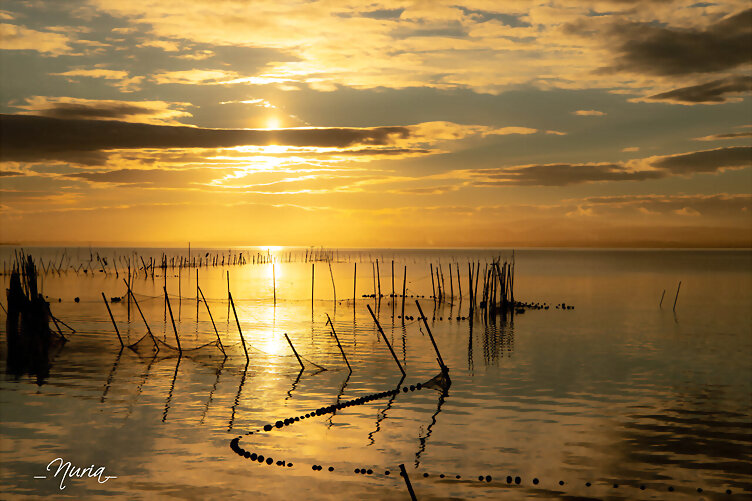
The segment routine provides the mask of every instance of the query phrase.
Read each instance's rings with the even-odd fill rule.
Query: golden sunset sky
[[[608,247],[749,247],[752,243],[752,11],[747,0],[712,2],[674,0],[652,1],[391,1],[380,2],[227,0],[7,0],[0,4],[0,241],[26,244],[99,244],[314,245],[349,247],[577,246]]]

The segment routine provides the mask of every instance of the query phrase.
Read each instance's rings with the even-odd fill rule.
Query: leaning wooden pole
[[[159,347],[151,331],[139,305],[132,291],[125,280],[124,281],[128,289],[128,292],[133,300],[145,325],[147,329],[147,332],[151,337],[154,344],[159,352]]]
[[[339,340],[333,325],[333,323],[331,319],[327,313],[327,323],[329,324],[338,346],[340,350],[344,360],[350,372],[352,372],[352,370],[341,344]]]
[[[418,300],[415,300],[416,304],[418,308],[420,315],[423,321],[430,339],[434,348],[436,352],[438,362],[443,373],[444,372],[448,372],[448,369],[444,363],[436,343],[427,322],[427,319],[423,312]]]
[[[403,477],[407,487],[410,496],[412,501],[418,501],[410,481],[406,470],[404,464],[400,464],[399,467],[401,472],[401,476]]]
[[[220,349],[225,356],[227,356],[222,343],[212,315],[209,306],[201,289],[199,287],[199,291],[201,295],[202,300],[204,303],[206,308],[217,337]]]
[[[682,281],[679,281],[676,294],[675,299],[673,306],[673,311],[675,311],[679,293]]]
[[[370,305],[367,305],[368,310],[376,324],[378,330],[382,336],[390,351],[403,376],[407,375],[406,374],[396,355],[383,330],[381,326],[371,308]]]
[[[176,339],[178,350],[181,355],[182,353],[182,349],[174,320],[173,314],[171,308],[170,302],[168,296],[166,286],[164,288],[165,300],[168,307],[169,312],[173,329]]]
[[[245,354],[247,362],[249,361],[249,357],[246,345],[239,322],[234,303],[231,293],[230,292],[229,297],[230,302],[236,322],[241,340],[242,344]]]
[[[402,317],[402,322],[404,325],[405,309],[406,285],[406,264],[404,267],[403,282],[402,303],[401,313]]]
[[[306,369],[301,359],[292,343],[287,334],[288,333],[284,333],[284,335],[291,348],[297,359],[302,369],[300,370],[302,370]]]
[[[105,295],[103,291],[102,294],[101,292],[102,296],[104,302],[106,306],[110,317],[121,346],[121,348],[124,347],[124,344],[113,316],[109,305]]]

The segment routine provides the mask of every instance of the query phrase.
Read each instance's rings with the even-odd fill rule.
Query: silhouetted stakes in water
[[[301,370],[302,370],[306,369],[301,359],[292,343],[287,334],[288,333],[284,333],[284,336],[289,344],[298,361],[301,366]]]
[[[664,289],[662,293],[661,298],[659,304],[659,308],[662,308],[662,302],[663,302],[666,290]]]
[[[403,376],[406,374],[395,353],[384,332],[379,323],[377,318],[371,309],[370,305],[367,305],[368,310],[372,317],[376,325],[378,330],[382,336],[390,351]]]
[[[380,276],[379,262],[377,258],[376,263],[376,275],[378,287],[378,297],[381,297]]]
[[[402,304],[401,312],[402,322],[404,325],[405,317],[405,307],[406,285],[406,265],[404,266],[403,283]]]
[[[110,317],[114,328],[118,338],[121,345],[121,348],[124,347],[124,344],[113,316],[109,305],[105,295],[103,291],[102,293],[102,297],[105,304]]]
[[[213,327],[218,341],[218,345],[220,349],[226,358],[227,356],[222,343],[219,335],[208,304],[205,298],[201,289],[199,287],[199,291],[202,299],[205,305]]]
[[[332,333],[334,336],[338,346],[340,350],[344,360],[350,372],[352,372],[352,370],[341,344],[339,340],[333,325],[333,323],[331,319],[327,313],[327,322],[330,326]]]
[[[231,293],[229,293],[229,300],[231,305],[238,329],[242,344],[245,354],[247,362],[249,361],[249,357],[246,345],[239,322],[234,303]]]
[[[436,300],[436,291],[434,281],[433,268],[432,263],[429,263],[430,268],[430,272],[432,288],[432,298],[434,299],[434,303]]]
[[[676,294],[675,299],[673,306],[673,311],[675,311],[679,293],[682,281],[679,281]]]
[[[448,371],[448,369],[444,363],[436,343],[427,322],[427,318],[424,314],[418,300],[415,300],[416,304],[419,311],[420,317],[423,321],[430,339],[436,352],[438,362],[443,373]]]
[[[128,292],[133,300],[145,325],[148,333],[152,340],[158,352],[159,351],[159,347],[153,334],[150,329],[146,320],[135,297],[135,296],[125,280],[124,281],[127,287]]]
[[[358,262],[354,263],[354,271],[353,290],[353,302],[354,304],[357,296],[356,293],[357,271],[357,263]]]
[[[399,467],[409,493],[412,501],[418,501],[414,491],[410,481],[406,470],[404,464],[400,464]]]
[[[167,305],[170,316],[173,329],[176,339],[179,354],[182,354],[182,348],[180,342],[179,337],[174,320],[173,314],[171,308],[170,302],[168,296],[166,287],[164,287],[165,300]]]

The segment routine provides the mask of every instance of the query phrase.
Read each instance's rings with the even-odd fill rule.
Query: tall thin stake
[[[290,346],[298,361],[301,366],[302,370],[306,369],[301,359],[292,343],[287,334],[288,333],[284,333],[284,335]]]
[[[430,339],[436,352],[438,362],[443,372],[446,372],[448,369],[444,363],[436,343],[429,327],[427,323],[427,319],[423,312],[418,300],[415,300],[416,304],[418,308],[420,315],[423,321]]]
[[[201,289],[199,287],[199,291],[202,299],[205,305],[218,340],[220,350],[227,356],[222,343],[219,335],[209,307],[208,303],[205,298]]]
[[[378,330],[381,334],[391,353],[403,376],[407,375],[406,374],[396,355],[383,330],[381,326],[371,308],[370,305],[367,305],[368,310],[372,316],[373,319],[376,324]]]
[[[673,306],[673,311],[675,311],[679,293],[682,281],[679,281],[676,294],[675,299]]]
[[[229,293],[229,298],[230,302],[236,322],[244,350],[247,362],[249,361],[249,357],[246,345],[239,322],[234,303],[231,293]]]
[[[170,303],[167,292],[166,285],[164,288],[165,300],[168,307],[169,312],[173,328],[174,333],[176,338],[177,346],[180,354],[182,354],[182,350],[174,319]]]
[[[401,475],[402,475],[404,479],[409,493],[412,501],[417,501],[417,498],[414,491],[410,481],[406,470],[404,466],[404,464],[400,464],[399,467],[401,471]]]
[[[327,313],[327,323],[329,324],[336,341],[344,360],[347,365],[350,372],[352,372],[352,370],[341,344],[339,340],[330,317]]]
[[[121,345],[121,348],[124,347],[124,344],[113,316],[109,305],[105,295],[103,291],[102,293],[102,297],[107,309],[113,325],[115,329],[118,338]]]

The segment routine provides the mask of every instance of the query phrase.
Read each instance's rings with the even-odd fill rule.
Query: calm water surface
[[[749,499],[752,495],[752,261],[749,251],[516,251],[516,299],[549,303],[552,308],[486,321],[478,311],[469,319],[467,291],[468,261],[512,256],[510,251],[338,251],[331,269],[326,262],[316,262],[311,301],[311,263],[287,262],[289,249],[276,249],[277,263],[199,269],[198,276],[229,358],[213,347],[177,356],[163,349],[157,357],[120,347],[100,295],[124,296],[122,258],[133,253],[125,249],[46,249],[29,249],[37,257],[75,267],[99,255],[108,259],[107,272],[44,274],[42,284],[54,314],[78,330],[53,363],[51,374],[41,387],[30,377],[3,376],[0,385],[0,474],[4,499],[32,499],[46,497],[151,499],[156,498],[409,499],[397,465],[405,464],[419,499]],[[133,289],[153,333],[174,346],[175,340],[162,292],[166,284],[183,348],[194,348],[217,339],[204,304],[196,302],[196,270],[168,270],[167,277],[158,269],[155,277],[137,277]],[[405,266],[407,295],[418,295],[453,381],[446,393],[427,388],[350,407],[267,433],[245,434],[284,418],[304,415],[317,408],[397,387],[402,377],[365,306],[373,308],[408,375],[401,385],[427,381],[439,371],[431,344],[418,320],[401,321],[402,300],[361,298],[379,288],[387,297],[392,291],[391,261],[395,261],[395,290],[401,291]],[[68,479],[63,490],[45,467],[58,456],[77,466],[102,466],[116,478],[99,485],[95,478]],[[457,296],[456,263],[460,264],[463,299],[435,307],[428,263],[440,264],[447,279],[450,262]],[[125,301],[111,305],[121,333],[130,344],[147,332],[134,305]],[[243,449],[291,463],[292,467],[260,464],[232,453],[229,442],[240,435]],[[239,321],[249,349],[248,365],[227,296],[227,270]],[[354,371],[349,375],[326,321],[330,316]],[[308,366],[303,374],[283,335],[287,333]],[[414,299],[407,298],[404,314],[418,318]],[[356,301],[352,300],[355,262],[357,266]],[[672,307],[679,280],[682,284],[674,314]],[[561,302],[575,306],[574,311],[553,308]],[[0,258],[9,260],[14,249],[5,247]],[[163,250],[139,249],[145,258]],[[373,469],[370,475],[354,474],[356,468]],[[520,477],[520,484],[507,484],[507,476]],[[0,370],[5,373],[5,335]],[[167,253],[187,255],[186,250],[166,249]],[[378,258],[380,281],[372,274]],[[193,250],[194,256],[217,250]]]

